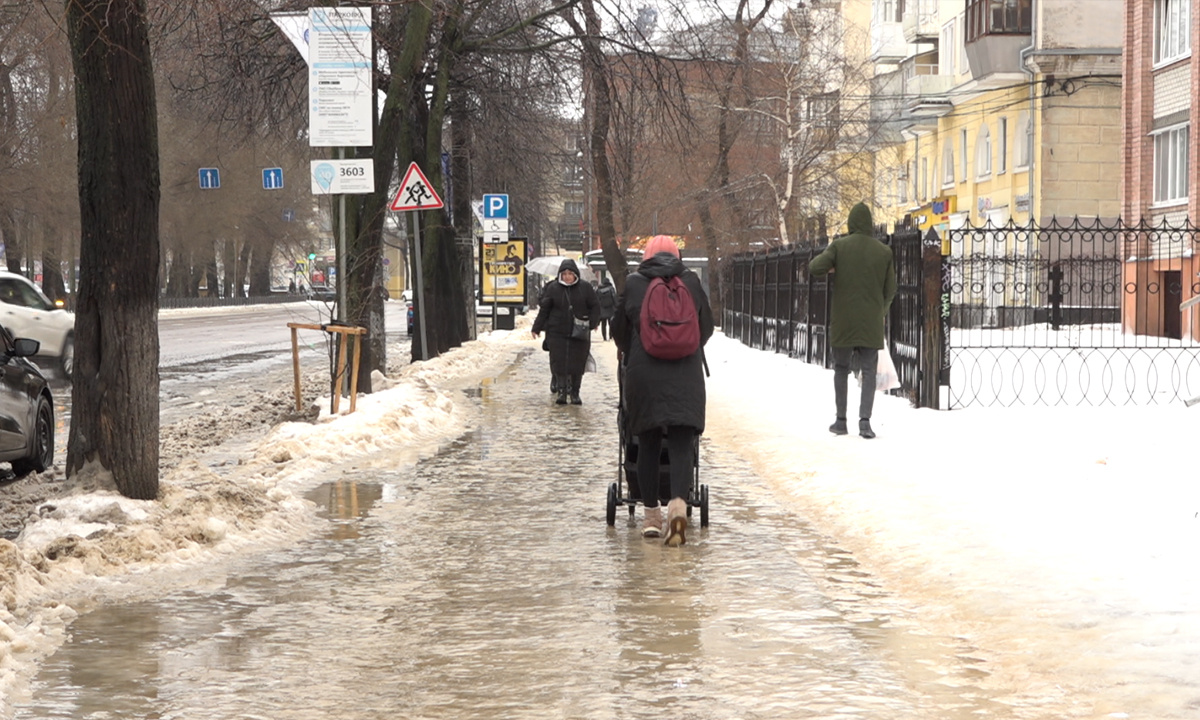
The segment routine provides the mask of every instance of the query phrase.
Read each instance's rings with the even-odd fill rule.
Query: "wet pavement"
[[[72,639],[46,662],[17,718],[307,719],[458,718],[1000,718],[1019,717],[979,688],[980,664],[963,641],[929,636],[831,539],[820,536],[784,505],[738,456],[703,441],[700,478],[711,487],[711,526],[693,529],[682,549],[644,540],[622,507],[614,529],[605,524],[605,493],[617,466],[616,382],[609,374],[585,376],[582,407],[553,405],[545,354],[537,351],[470,394],[482,411],[479,426],[414,468],[383,454],[364,459],[309,494],[325,511],[318,533],[295,546],[199,574],[190,585],[156,601],[102,606],[72,624]]]

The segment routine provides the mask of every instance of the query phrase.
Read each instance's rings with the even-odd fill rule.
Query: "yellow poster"
[[[502,243],[482,243],[480,261],[481,302],[485,304],[493,302],[501,303],[524,304],[526,295],[526,242],[524,238],[514,238]]]

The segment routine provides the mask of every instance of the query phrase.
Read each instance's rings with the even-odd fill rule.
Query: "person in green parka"
[[[830,341],[833,353],[836,418],[829,431],[840,436],[847,433],[846,412],[849,377],[853,356],[857,354],[862,381],[859,415],[859,434],[866,439],[876,437],[870,423],[875,392],[878,351],[884,347],[884,323],[896,290],[892,250],[873,237],[873,223],[870,209],[862,202],[851,208],[848,219],[849,234],[835,238],[826,249],[811,261],[809,268],[811,274],[818,277],[833,272],[833,290]]]

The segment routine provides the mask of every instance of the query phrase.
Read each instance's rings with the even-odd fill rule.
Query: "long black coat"
[[[585,372],[586,362],[590,352],[590,339],[577,340],[570,337],[573,324],[572,317],[587,320],[592,330],[600,323],[600,307],[595,291],[589,283],[580,279],[568,286],[557,280],[548,283],[543,290],[539,303],[539,311],[531,329],[535,332],[544,332],[546,336],[545,346],[550,352],[551,372],[555,375],[581,375]],[[579,273],[573,260],[565,260],[560,268],[560,274],[564,268]]]
[[[612,322],[613,339],[624,358],[623,398],[629,432],[635,434],[658,427],[676,425],[691,426],[701,433],[705,426],[706,395],[702,353],[703,347],[714,331],[713,315],[708,299],[696,274],[686,268],[680,260],[667,253],[661,253],[641,262],[637,272],[628,276]],[[701,334],[701,349],[689,356],[678,360],[664,360],[652,357],[644,349],[640,340],[640,313],[645,294],[651,277],[667,277],[679,274],[688,289],[697,308]]]

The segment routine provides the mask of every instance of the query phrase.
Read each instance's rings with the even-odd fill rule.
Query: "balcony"
[[[921,62],[915,61],[903,63],[901,70],[903,81],[903,93],[910,103],[936,96],[943,97],[952,89],[954,77],[947,75],[940,75],[938,62]]]
[[[937,40],[941,29],[939,19],[939,0],[908,0],[904,7],[904,12],[902,25],[905,40],[910,43]]]
[[[937,128],[937,119],[951,112],[953,107],[947,95],[954,86],[954,77],[938,74],[939,66],[933,54],[912,58],[901,65],[901,72],[903,95],[905,99],[902,123],[906,129],[917,131],[931,131]]]
[[[870,61],[878,63],[897,63],[909,55],[909,46],[904,36],[901,23],[895,22],[873,22],[871,28],[871,52]]]
[[[966,54],[973,78],[977,81],[986,82],[989,78],[1022,72],[1020,51],[1032,43],[1032,0],[968,0],[966,22]]]

